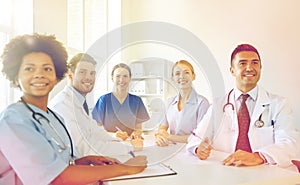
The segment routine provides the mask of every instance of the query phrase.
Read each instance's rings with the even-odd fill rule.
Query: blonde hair
[[[182,60],[178,61],[173,65],[172,70],[172,78],[173,76],[174,69],[177,65],[182,64],[186,66],[191,70],[193,76],[194,75],[195,75],[194,69],[192,65],[187,61],[185,60]]]

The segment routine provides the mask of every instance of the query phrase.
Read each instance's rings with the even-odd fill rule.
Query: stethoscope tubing
[[[70,154],[71,158],[70,163],[73,163],[75,158],[74,154],[73,143],[70,135],[66,127],[56,114],[50,109],[47,106],[47,110],[50,111],[59,122],[64,129],[67,135],[70,142]],[[32,116],[34,119],[35,120],[41,125],[42,125],[38,119],[37,120],[36,115],[38,115],[42,117],[47,120],[48,120],[45,116],[40,113],[34,111],[25,101],[22,97],[20,98],[22,102],[26,107],[26,108],[32,112]]]
[[[223,107],[223,112],[224,114],[226,110],[225,110],[227,106],[230,106],[233,112],[234,110],[234,106],[231,102],[230,104],[230,96],[234,89],[231,89],[228,94],[227,99],[226,105],[225,103]],[[254,125],[258,128],[260,128],[264,126],[264,122],[262,120],[262,113],[259,117],[259,118],[255,123]]]

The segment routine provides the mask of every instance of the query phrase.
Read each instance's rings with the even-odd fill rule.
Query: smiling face
[[[179,89],[183,89],[192,88],[192,81],[195,80],[195,75],[192,71],[187,65],[181,64],[177,64],[173,69],[173,71],[172,78],[176,85]]]
[[[16,78],[16,84],[18,84],[23,92],[25,100],[26,99],[39,98],[43,97],[48,98],[49,93],[57,83],[56,71],[52,60],[50,56],[44,53],[40,52],[33,52],[24,56],[17,75]]]
[[[89,62],[81,61],[77,64],[77,66],[74,73],[70,73],[71,85],[81,94],[85,97],[87,93],[91,92],[94,86],[95,80],[96,71],[95,70],[95,65]]]
[[[129,71],[127,69],[120,67],[118,68],[116,68],[113,73],[112,80],[114,83],[114,87],[115,87],[117,91],[126,91],[131,79]]]
[[[261,67],[261,62],[257,53],[250,51],[243,51],[236,54],[232,61],[232,65],[230,68],[231,73],[236,79],[236,84],[238,89],[245,93],[248,92],[254,88],[255,88],[260,78],[261,71],[262,65]]]

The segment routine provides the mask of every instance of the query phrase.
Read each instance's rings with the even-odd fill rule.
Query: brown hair
[[[119,68],[123,68],[127,70],[128,70],[130,78],[131,76],[131,70],[129,66],[124,63],[120,63],[116,65],[115,65],[112,70],[111,75],[113,78],[114,71]]]
[[[79,53],[77,54],[73,57],[72,58],[68,64],[68,67],[71,72],[74,73],[77,67],[77,64],[81,61],[87,62],[89,63],[93,63],[91,64],[96,65],[97,63],[95,59],[93,57],[86,53]]]

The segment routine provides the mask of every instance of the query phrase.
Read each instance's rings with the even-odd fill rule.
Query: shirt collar
[[[186,103],[197,103],[197,97],[196,99],[197,94],[195,90],[192,88],[191,92],[188,99]],[[179,95],[179,92],[172,102],[172,106],[173,105],[179,102],[180,93]]]
[[[81,104],[83,104],[85,100],[85,98],[86,97],[82,96],[83,95],[79,93],[73,86],[69,85],[67,85],[67,89],[68,87],[74,94],[77,98]]]
[[[187,101],[187,103],[197,103],[197,95],[196,91],[192,88],[191,92]]]
[[[174,99],[171,104],[174,105],[178,102],[179,102],[179,97],[180,95],[178,93]]]
[[[256,101],[257,100],[258,90],[258,86],[256,86],[256,87],[251,90],[252,91],[247,92],[252,99],[252,100]],[[235,94],[234,98],[236,102],[239,98],[241,94],[243,94],[239,89],[235,87],[234,90],[234,96]]]

